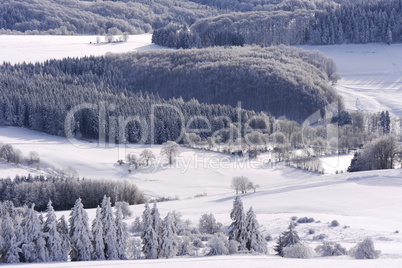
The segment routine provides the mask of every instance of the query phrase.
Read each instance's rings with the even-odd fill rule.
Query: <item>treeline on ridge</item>
[[[50,60],[43,63],[14,65],[6,64],[0,66],[0,125],[21,126],[55,135],[65,135],[64,119],[68,111],[76,105],[85,103],[98,104],[102,102],[117,105],[113,111],[107,111],[110,116],[138,116],[146,120],[150,127],[151,105],[161,103],[173,105],[182,112],[186,120],[194,116],[204,116],[210,120],[223,115],[229,117],[233,122],[238,121],[243,122],[257,113],[252,111],[242,110],[242,118],[238,119],[238,113],[235,107],[238,101],[242,101],[242,108],[277,116],[282,116],[302,122],[310,115],[330,103],[342,100],[328,83],[337,79],[336,67],[333,61],[318,52],[312,52],[290,47],[280,46],[265,48],[256,47],[169,51],[156,51],[76,59]],[[175,139],[181,131],[177,111],[164,109],[155,115],[155,142],[160,143]],[[75,114],[74,133],[85,138],[98,138],[98,111],[94,109],[83,109]],[[129,123],[127,135],[130,142],[138,142],[141,130],[137,123]],[[226,127],[230,122],[212,122],[212,132]],[[195,122],[192,127],[195,128],[203,122]],[[220,104],[228,104],[233,106],[224,106]]]
[[[197,40],[183,46],[183,39],[187,38],[182,32],[187,31],[187,26],[182,27],[169,25],[164,28],[156,30],[153,37],[154,43],[161,45],[186,48],[191,47],[253,44],[266,45],[275,45],[279,44],[292,45],[300,45],[304,44],[323,45],[350,43],[360,43],[381,42],[390,44],[400,42],[402,37],[402,27],[400,22],[402,18],[402,0],[363,0],[361,1],[341,1],[337,4],[329,4],[321,8],[308,7],[299,9],[286,8],[284,4],[282,9],[271,9],[257,8],[243,12],[232,12],[198,19],[189,29],[191,40]],[[303,6],[301,1],[287,1],[296,3],[295,6]]]
[[[49,177],[28,175],[29,176],[17,176],[13,179],[7,178],[0,179],[0,202],[8,201],[12,201],[15,206],[22,206],[26,205],[30,206],[34,203],[36,211],[45,211],[48,202],[52,199],[54,210],[67,210],[74,206],[76,199],[81,198],[85,208],[96,208],[102,200],[105,195],[111,196],[112,205],[120,201],[129,203],[131,205],[145,203],[147,200],[141,191],[133,184],[126,181],[109,181],[86,179],[81,179],[69,177],[59,177],[47,176]]]
[[[211,7],[200,5],[190,1],[180,0],[154,0],[114,1],[65,0],[61,1],[21,0],[3,0],[0,9],[0,29],[3,29],[3,33],[50,34],[103,34],[121,32],[126,32],[132,34],[137,34],[150,32],[154,29],[164,26],[171,22],[192,24],[196,19],[219,14],[217,10]]]

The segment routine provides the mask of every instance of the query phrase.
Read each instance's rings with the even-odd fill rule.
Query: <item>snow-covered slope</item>
[[[372,112],[376,112],[388,110],[396,115],[402,115],[402,103],[400,97],[402,93],[402,44],[394,44],[390,45],[382,44],[347,44],[342,45],[320,46],[302,46],[302,48],[313,50],[318,50],[335,60],[342,78],[335,87],[344,98],[347,108],[353,110],[363,110]]]
[[[178,197],[176,201],[159,203],[158,207],[162,216],[174,210],[182,213],[184,219],[189,219],[195,227],[200,216],[205,213],[213,213],[218,221],[227,226],[231,223],[229,215],[235,194],[230,187],[231,178],[238,175],[245,175],[252,181],[260,185],[256,193],[250,192],[242,196],[245,208],[252,206],[265,234],[271,234],[274,238],[285,229],[291,216],[313,217],[317,222],[308,224],[299,224],[297,230],[305,243],[313,248],[320,243],[307,234],[308,229],[315,229],[315,235],[324,234],[332,241],[339,242],[349,249],[367,236],[373,237],[376,248],[382,251],[382,261],[366,262],[373,267],[385,265],[396,267],[402,263],[402,235],[394,231],[402,229],[402,170],[379,171],[334,175],[321,175],[269,163],[269,155],[263,155],[256,161],[245,161],[213,152],[181,148],[181,156],[175,166],[171,167],[164,165],[128,173],[127,168],[114,164],[128,152],[138,153],[144,148],[116,149],[97,148],[89,149],[78,148],[70,144],[66,139],[19,128],[0,128],[0,141],[11,144],[25,154],[34,149],[39,153],[45,166],[63,167],[72,166],[83,176],[97,178],[125,179],[133,182],[150,197]],[[243,261],[255,263],[252,267],[259,267],[265,261],[275,263],[281,267],[307,267],[313,265],[334,267],[341,265],[347,267],[359,267],[360,262],[352,260],[345,261],[341,258],[305,261],[296,262],[274,257],[249,257],[237,257]],[[194,259],[194,267],[200,267],[208,263],[215,267],[219,265],[234,265],[229,258]],[[164,260],[164,266],[185,264],[189,260]],[[143,210],[143,205],[132,206],[134,217],[140,216]],[[120,265],[124,267],[132,262],[109,262],[104,265]],[[13,172],[19,173],[19,168],[14,166],[6,171],[9,175]],[[328,227],[332,220],[339,221],[340,227]],[[160,147],[151,147],[155,155],[159,156]],[[96,212],[91,208],[89,212],[91,220]],[[143,263],[156,266],[160,261]],[[272,246],[275,242],[270,242],[270,254],[273,254]],[[26,174],[27,169],[20,169],[21,174]],[[78,264],[65,267],[79,267],[83,264]],[[58,213],[69,215],[68,211]],[[135,219],[126,220],[129,224]],[[4,170],[0,170],[1,178]]]

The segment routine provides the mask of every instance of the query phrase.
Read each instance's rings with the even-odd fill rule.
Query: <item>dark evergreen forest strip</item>
[[[81,198],[85,208],[96,208],[100,203],[105,195],[110,196],[113,204],[119,201],[127,202],[131,205],[145,203],[146,199],[142,192],[133,184],[126,181],[122,182],[85,179],[36,176],[17,176],[13,179],[0,179],[0,202],[8,201],[12,201],[15,206],[22,206],[35,204],[35,209],[39,211],[45,211],[50,199],[53,203],[54,210],[67,210],[73,208],[76,199]]]

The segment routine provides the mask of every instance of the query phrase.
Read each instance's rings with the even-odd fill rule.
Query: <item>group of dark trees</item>
[[[104,196],[101,209],[98,205],[96,216],[92,223],[92,229],[89,225],[89,220],[80,198],[76,200],[67,222],[64,216],[58,219],[55,214],[51,201],[48,202],[45,217],[40,216],[34,209],[34,203],[31,207],[25,206],[17,208],[10,202],[0,203],[1,225],[0,242],[0,260],[4,263],[9,263],[58,262],[68,261],[69,257],[72,261],[105,260],[126,259],[126,250],[128,234],[126,225],[123,221],[121,209],[118,207],[114,215],[111,205],[110,198]]]
[[[35,209],[39,211],[44,211],[49,200],[53,200],[53,208],[56,210],[67,210],[74,206],[76,200],[81,196],[81,201],[86,208],[96,208],[103,198],[105,194],[111,197],[111,202],[114,204],[120,201],[128,202],[130,204],[138,204],[145,203],[146,199],[142,192],[133,184],[126,181],[122,182],[85,179],[80,179],[68,177],[61,178],[49,176],[50,177],[27,175],[29,176],[17,176],[13,179],[0,179],[0,202],[10,201],[16,206],[30,205],[35,204]]]
[[[170,51],[158,51],[76,59],[50,60],[43,63],[13,65],[4,63],[0,68],[0,125],[25,127],[55,135],[66,135],[66,131],[79,138],[95,139],[99,137],[99,129],[103,129],[107,141],[116,142],[151,142],[160,143],[176,139],[185,127],[181,123],[180,112],[188,124],[190,118],[200,118],[190,124],[191,129],[208,129],[205,120],[209,121],[211,129],[199,134],[204,138],[221,129],[229,129],[233,122],[244,123],[255,116],[285,116],[291,119],[302,121],[312,113],[332,102],[339,101],[342,109],[340,98],[328,82],[336,78],[336,67],[333,61],[317,52],[310,52],[295,48],[281,46],[268,48],[252,47],[227,49],[223,48],[213,49]],[[81,105],[66,126],[64,119],[77,105]],[[253,111],[233,108],[241,100],[242,107]],[[125,130],[123,135],[119,135],[121,129]],[[155,109],[151,117],[153,104]]]
[[[254,44],[265,45],[300,45],[304,44],[323,45],[349,43],[361,43],[378,42],[391,43],[400,42],[402,37],[402,29],[400,22],[402,15],[402,4],[401,0],[331,1],[294,1],[277,1],[282,3],[276,6],[242,1],[224,1],[220,4],[215,1],[196,1],[204,4],[208,3],[213,6],[231,5],[227,8],[232,12],[199,19],[189,28],[185,26],[180,29],[176,27],[167,26],[154,32],[154,43],[162,45],[176,47],[188,48],[188,36],[190,36],[190,47]],[[189,35],[182,34],[184,29],[189,31]],[[178,40],[172,43],[174,39]],[[175,32],[171,31],[175,28]]]

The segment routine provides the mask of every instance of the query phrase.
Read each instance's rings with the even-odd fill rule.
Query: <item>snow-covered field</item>
[[[345,44],[341,45],[321,46],[302,46],[302,48],[313,50],[318,50],[335,60],[342,78],[335,87],[343,97],[347,108],[353,110],[363,110],[371,112],[375,112],[388,110],[396,115],[402,115],[402,105],[401,101],[402,87],[402,44],[394,44],[390,45],[382,44]]]
[[[175,166],[169,167],[165,165],[128,173],[127,168],[114,164],[128,152],[139,153],[143,148],[120,149],[116,148],[102,148],[84,149],[76,147],[63,138],[18,128],[0,128],[0,141],[11,144],[26,155],[29,151],[34,150],[38,152],[45,167],[40,172],[51,172],[50,167],[61,168],[72,166],[82,176],[97,178],[124,179],[134,183],[150,197],[176,197],[180,200],[159,203],[158,207],[162,217],[174,209],[179,212],[195,226],[203,213],[213,213],[218,221],[227,226],[231,223],[229,215],[235,194],[230,187],[230,182],[233,176],[242,175],[248,176],[251,181],[260,185],[255,194],[251,192],[242,196],[245,208],[252,206],[265,234],[270,234],[274,239],[281,232],[285,230],[292,216],[303,217],[313,217],[317,222],[308,224],[300,224],[296,229],[305,243],[314,249],[320,242],[312,239],[313,235],[306,235],[310,227],[316,231],[314,235],[323,234],[327,235],[327,240],[338,242],[348,249],[368,236],[373,238],[376,248],[382,251],[381,259],[363,262],[345,258],[317,258],[310,260],[286,260],[272,256],[274,242],[269,242],[269,256],[251,256],[192,258],[169,260],[113,262],[69,263],[58,264],[57,267],[103,266],[110,267],[127,267],[133,264],[150,267],[170,267],[181,265],[220,267],[236,267],[245,262],[253,267],[262,267],[270,264],[280,267],[375,267],[402,267],[402,234],[394,232],[402,229],[402,170],[378,171],[350,174],[328,175],[317,175],[313,173],[268,163],[268,155],[263,155],[256,161],[245,161],[213,152],[181,148],[181,156]],[[3,163],[0,172],[1,177],[37,171],[31,169],[21,168]],[[133,218],[127,220],[128,225],[143,212],[143,205],[132,206]],[[340,227],[328,227],[332,220],[339,221]],[[156,146],[151,148],[158,158],[160,147]],[[335,157],[327,159],[328,164],[336,165]],[[88,215],[93,219],[95,211],[91,208]],[[40,268],[54,266],[41,264]],[[58,213],[69,215],[68,211]]]
[[[145,50],[160,49],[161,47],[151,43],[152,34],[144,34],[140,35],[130,35],[127,42],[121,42],[109,43],[105,42],[104,37],[100,36],[100,43],[96,42],[97,36],[49,36],[35,35],[31,36],[21,35],[0,35],[0,63],[6,62],[17,63],[28,62],[26,63],[41,62],[50,59],[61,59],[67,57],[99,56],[104,55],[109,52],[114,53],[129,52],[141,50]]]

